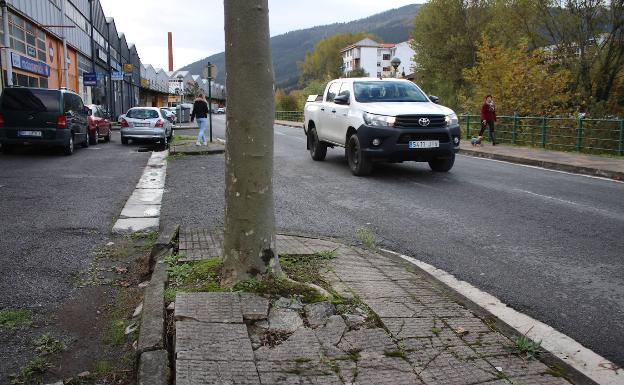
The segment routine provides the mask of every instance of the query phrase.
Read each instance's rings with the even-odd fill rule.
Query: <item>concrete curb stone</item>
[[[155,351],[150,351],[142,353],[139,360],[138,381],[138,385],[165,385],[169,384],[170,373],[168,352],[165,350],[157,350]]]

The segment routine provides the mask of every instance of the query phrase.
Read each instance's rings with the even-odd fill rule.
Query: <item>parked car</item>
[[[3,152],[9,152],[19,146],[33,146],[56,147],[62,148],[65,155],[72,155],[74,151],[74,144],[78,143],[85,147],[89,147],[88,128],[88,118],[91,110],[83,104],[81,97],[74,92],[64,89],[50,89],[23,87],[6,87],[0,97],[0,143]]]
[[[121,123],[123,118],[125,118],[126,114],[120,114],[117,119],[117,121],[120,125]]]
[[[172,124],[167,118],[161,108],[155,107],[135,107],[128,110],[124,118],[121,119],[121,140],[122,144],[128,144],[129,139],[136,140],[148,140],[158,142],[166,145],[171,138],[173,131]]]
[[[169,121],[173,124],[175,123],[175,118],[176,120],[175,113],[165,108],[161,108],[161,110]]]
[[[97,144],[99,138],[103,138],[105,142],[109,142],[111,137],[111,128],[112,126],[110,120],[106,116],[106,114],[101,106],[91,104],[87,106],[92,112],[88,119],[89,129],[89,141],[91,145]]]
[[[313,159],[317,161],[324,160],[328,147],[344,147],[349,167],[354,175],[368,175],[371,171],[373,162],[381,161],[398,162],[408,161],[427,162],[433,171],[446,172],[451,169],[460,145],[460,129],[457,116],[454,111],[435,102],[437,98],[427,95],[417,86],[408,80],[396,79],[361,78],[345,78],[329,82],[320,101],[316,95],[310,95],[304,109],[304,131],[307,137],[307,147]]]
[[[225,114],[226,110],[224,107],[219,107],[217,110],[217,114]]]

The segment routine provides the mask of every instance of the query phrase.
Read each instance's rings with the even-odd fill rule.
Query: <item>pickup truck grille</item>
[[[437,128],[446,126],[445,117],[442,115],[400,115],[396,117],[395,127],[404,128]],[[429,119],[429,124],[423,124],[422,118]]]
[[[450,142],[449,134],[445,133],[411,133],[409,134],[404,134],[400,135],[397,141],[398,144],[408,144],[409,141],[438,140],[441,143],[446,143]]]

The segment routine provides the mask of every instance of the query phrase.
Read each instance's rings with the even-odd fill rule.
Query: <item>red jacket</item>
[[[490,121],[496,121],[496,118],[495,107],[486,103],[485,102],[482,106],[480,115],[481,121],[485,120],[489,122]]]

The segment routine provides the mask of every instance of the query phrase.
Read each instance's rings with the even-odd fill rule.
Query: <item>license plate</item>
[[[439,146],[439,141],[437,140],[432,140],[428,141],[409,141],[409,149],[428,148],[438,148]]]
[[[135,123],[134,126],[137,127],[148,127],[151,125],[148,123]]]
[[[40,131],[19,131],[19,136],[32,137],[42,137],[42,132]]]

